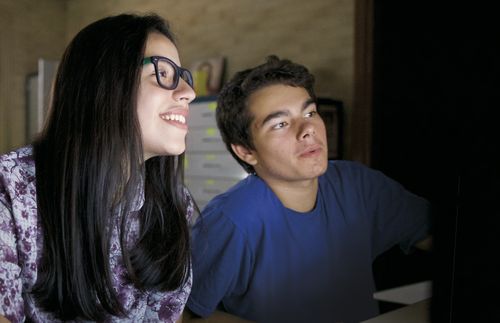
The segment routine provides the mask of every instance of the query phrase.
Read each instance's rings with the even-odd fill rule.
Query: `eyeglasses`
[[[181,78],[186,82],[193,88],[193,80],[192,75],[190,71],[184,68],[178,66],[171,60],[165,57],[159,56],[151,56],[143,59],[143,65],[151,63],[154,65],[156,77],[158,84],[163,88],[169,90],[173,90],[177,88],[179,82],[179,78]]]

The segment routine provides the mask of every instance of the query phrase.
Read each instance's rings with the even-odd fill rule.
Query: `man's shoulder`
[[[259,230],[263,224],[267,222],[269,213],[276,203],[273,203],[274,194],[260,178],[254,175],[250,175],[225,192],[212,199],[203,210],[201,217],[207,219],[206,223],[230,223],[241,230],[246,231],[250,231]]]
[[[328,168],[327,172],[338,170],[351,170],[364,169],[368,168],[367,166],[357,161],[345,160],[329,160],[328,163]]]
[[[328,169],[320,178],[320,185],[325,188],[331,188],[335,190],[348,190],[352,189],[357,190],[364,187],[368,187],[372,185],[379,185],[386,182],[387,177],[381,172],[379,170],[373,169],[357,161],[341,160],[331,160],[328,164]]]
[[[267,188],[264,182],[254,175],[249,175],[249,176],[241,180],[225,192],[218,195],[212,199],[202,213],[212,212],[215,210],[230,212],[237,209],[239,212],[250,209],[260,204],[253,201],[261,200],[261,195]]]
[[[344,178],[350,178],[358,176],[362,173],[370,170],[369,168],[361,163],[356,161],[342,160],[330,160],[328,163],[328,167],[326,171],[322,176],[335,181]]]

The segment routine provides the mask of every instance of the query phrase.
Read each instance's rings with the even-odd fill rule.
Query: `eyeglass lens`
[[[175,84],[175,73],[176,75],[175,69],[168,61],[159,59],[157,62],[158,72],[157,70],[158,78],[159,82],[160,80],[161,85],[168,88],[172,88]]]
[[[169,61],[161,59],[157,60],[158,72],[158,78],[161,83],[161,85],[167,88],[172,88],[177,86],[178,82],[178,78],[181,77],[185,81],[191,86],[193,85],[192,77],[189,71],[185,69],[181,68],[177,68],[172,65]],[[181,75],[176,75],[177,71]]]

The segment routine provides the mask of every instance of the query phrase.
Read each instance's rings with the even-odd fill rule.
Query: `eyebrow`
[[[275,112],[274,112],[266,116],[261,123],[261,126],[263,126],[272,120],[281,117],[290,115],[288,110],[280,110]],[[311,98],[309,98],[302,104],[301,111],[303,111],[312,104],[314,104],[315,100]]]

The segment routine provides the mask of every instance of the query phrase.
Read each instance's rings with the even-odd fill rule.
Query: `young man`
[[[193,227],[193,289],[187,305],[191,312],[201,317],[210,317],[222,311],[245,319],[261,322],[358,322],[378,315],[377,303],[372,296],[375,289],[372,271],[372,262],[378,255],[398,243],[406,252],[429,234],[429,206],[427,201],[407,191],[400,185],[379,172],[350,161],[328,161],[325,125],[318,114],[313,90],[314,78],[303,66],[271,56],[265,64],[237,73],[220,93],[216,115],[219,128],[228,149],[236,159],[251,175],[226,192],[213,199],[202,212],[201,219]]]

